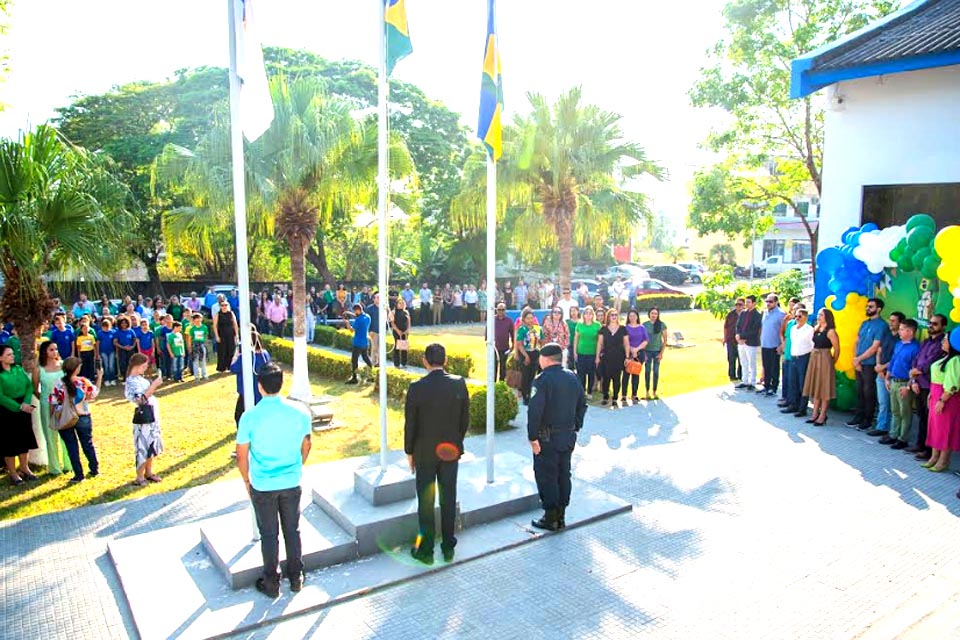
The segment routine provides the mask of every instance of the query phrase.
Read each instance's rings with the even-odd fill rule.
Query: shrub
[[[662,294],[645,294],[636,296],[636,308],[642,312],[653,307],[658,307],[661,311],[684,310],[689,310],[693,302],[693,297],[685,294],[679,294],[666,293]]]
[[[515,393],[503,382],[497,382],[495,386],[495,411],[494,415],[495,431],[502,431],[510,428],[509,422],[518,414],[519,404]],[[486,429],[486,385],[468,385],[468,390],[470,394],[470,416],[468,433],[479,434],[484,433]]]
[[[801,297],[803,289],[804,275],[798,270],[787,271],[772,278],[752,283],[734,281],[732,267],[725,265],[704,278],[705,289],[695,297],[697,306],[710,312],[717,318],[722,318],[733,309],[736,299],[752,294],[760,298],[771,292],[777,293],[782,301],[794,297]]]
[[[325,346],[333,346],[335,337],[337,333],[337,329],[335,327],[324,325],[316,326],[314,337],[314,341],[318,344]]]
[[[350,377],[352,372],[351,361],[348,356],[317,349],[307,346],[308,366],[311,373],[327,378],[342,381]],[[519,407],[515,394],[502,382],[497,382],[495,389],[495,430],[508,429],[510,421],[516,417]],[[485,402],[486,386],[467,384],[470,397],[470,433],[482,433],[485,429]],[[387,371],[387,396],[393,399],[403,400],[411,383],[420,378],[419,374],[390,367]],[[293,341],[272,336],[262,336],[263,343],[273,359],[291,366],[293,362]],[[374,369],[373,376],[376,389],[379,384],[379,372]]]

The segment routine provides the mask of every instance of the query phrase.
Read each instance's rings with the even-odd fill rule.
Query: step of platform
[[[375,507],[355,490],[353,478],[335,472],[314,483],[313,500],[326,514],[357,540],[359,556],[372,555],[383,549],[414,540],[418,529],[417,498],[413,498]],[[461,462],[458,473],[458,529],[470,527],[504,518],[511,515],[536,509],[540,503],[529,459],[514,453],[502,453],[495,458],[495,483],[486,483],[486,459],[469,459]],[[436,516],[439,525],[439,512]]]
[[[231,589],[240,589],[254,584],[257,578],[262,575],[263,565],[260,542],[253,540],[253,521],[250,509],[203,521],[200,526],[201,542],[213,563],[222,573]],[[358,558],[356,540],[339,526],[316,505],[308,504],[301,514],[300,529],[304,570],[311,571]],[[279,547],[281,567],[285,566],[286,555],[281,533]]]

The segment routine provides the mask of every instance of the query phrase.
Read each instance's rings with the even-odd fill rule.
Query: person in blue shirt
[[[12,335],[13,326],[12,323],[6,323],[0,331],[0,345],[4,345],[8,342]]]
[[[896,345],[899,341],[899,330],[901,322],[907,319],[902,312],[894,311],[889,314],[888,323],[889,331],[885,333],[881,339],[881,345],[874,368],[877,373],[876,386],[877,390],[878,406],[875,425],[867,434],[872,437],[885,436],[889,433],[890,419],[890,398],[887,385],[888,367]]]
[[[920,344],[914,339],[919,325],[914,319],[905,319],[899,326],[899,341],[895,346],[887,368],[886,386],[889,393],[891,418],[889,434],[878,441],[882,444],[888,444],[894,449],[904,449],[908,447],[912,423],[913,394],[910,384],[910,373],[913,361],[920,351]]]
[[[118,321],[113,343],[117,359],[118,371],[125,379],[130,357],[136,350],[137,339],[134,330],[130,328],[130,320],[126,317],[121,317]]]
[[[51,340],[56,344],[62,360],[74,355],[75,332],[72,326],[66,324],[66,318],[64,314],[57,314],[54,318],[54,327],[51,331]]]
[[[141,320],[139,328],[133,330],[135,335],[137,352],[147,356],[148,360],[151,364],[155,364],[154,343],[154,334],[150,330],[148,320]]]
[[[374,366],[379,366],[379,341],[380,337],[379,306],[380,297],[378,293],[373,293],[373,302],[365,308],[365,313],[370,316],[369,343],[369,352]]]
[[[204,297],[203,301],[202,308],[206,310],[208,314],[212,315],[215,310],[216,311],[218,299],[213,287],[209,287]]]
[[[871,430],[877,408],[876,372],[877,354],[881,347],[885,332],[889,331],[888,324],[879,316],[885,303],[877,298],[869,298],[866,307],[866,320],[860,325],[853,362],[856,373],[857,404],[854,416],[846,425],[865,431]]]
[[[117,330],[113,328],[112,321],[108,318],[104,318],[100,324],[100,328],[96,332],[99,351],[103,373],[103,382],[104,386],[115,386],[117,382],[117,356],[114,344],[114,340],[116,336]]]
[[[240,318],[239,311],[239,294],[238,290],[234,289],[228,297],[227,300],[231,309],[236,317],[239,319]]]
[[[765,298],[766,310],[762,318],[761,339],[761,358],[763,366],[763,387],[757,389],[757,393],[763,393],[767,396],[775,396],[779,387],[781,370],[779,349],[781,345],[781,330],[786,313],[779,306],[779,300],[776,294],[771,293]]]
[[[349,323],[353,333],[351,362],[352,368],[352,375],[347,384],[358,384],[357,371],[360,357],[362,358],[366,365],[372,369],[373,365],[368,354],[369,346],[369,332],[371,324],[371,317],[365,313],[361,304],[353,304],[353,311],[356,317]]]
[[[254,396],[254,406],[262,400],[262,394],[258,385],[258,375],[263,366],[271,361],[271,356],[263,347],[258,333],[251,327],[251,339],[253,350],[253,364],[254,380],[253,384]],[[229,368],[230,372],[236,374],[236,381],[238,398],[235,408],[235,422],[239,430],[240,420],[245,411],[244,388],[244,381],[242,367],[241,351],[238,345]]]
[[[259,404],[241,417],[237,436],[236,453],[238,467],[252,501],[261,538],[261,551],[263,562],[263,575],[256,582],[256,589],[274,600],[278,597],[281,578],[279,571],[279,534],[282,529],[286,554],[286,574],[291,592],[300,592],[304,579],[303,572],[302,545],[299,531],[302,467],[311,450],[311,418],[303,404],[286,400],[279,396],[283,381],[283,370],[274,363],[267,363],[260,369],[258,387],[264,398]]]

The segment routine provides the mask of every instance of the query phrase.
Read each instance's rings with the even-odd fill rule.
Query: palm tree
[[[358,120],[350,103],[324,94],[322,84],[314,78],[300,78],[290,81],[277,77],[270,83],[276,116],[270,128],[254,143],[245,145],[246,186],[248,195],[248,220],[256,221],[255,226],[273,233],[290,248],[294,320],[294,377],[290,398],[309,399],[311,395],[307,369],[305,302],[305,252],[317,235],[318,225],[328,223],[334,215],[373,203],[376,197],[377,154],[376,131],[371,119]],[[163,180],[176,182],[195,205],[171,212],[181,225],[190,225],[184,219],[218,221],[229,228],[231,206],[230,192],[229,122],[219,122],[198,145],[196,152],[173,146],[167,147],[157,163],[157,173]],[[391,174],[396,177],[410,177],[414,174],[412,157],[396,136],[391,145]]]
[[[650,225],[653,217],[644,194],[624,188],[625,181],[646,175],[659,180],[665,178],[665,170],[647,158],[644,149],[636,143],[624,141],[619,124],[621,116],[581,102],[581,89],[576,87],[563,94],[552,107],[540,94],[527,94],[533,110],[530,115],[517,117],[504,131],[504,154],[498,169],[498,207],[501,218],[508,207],[518,208],[512,231],[513,246],[528,258],[542,257],[545,250],[559,249],[560,287],[569,287],[575,241],[579,246],[605,245],[628,236],[632,227],[643,219]],[[478,152],[468,160],[464,173],[464,188],[451,206],[455,219],[472,228],[483,227],[485,200],[484,153]]]
[[[672,246],[667,247],[664,253],[667,257],[671,259],[674,264],[684,257],[685,251],[685,247],[676,246]]]
[[[129,212],[124,209],[130,192],[110,174],[107,159],[96,158],[69,143],[52,127],[40,126],[35,131],[21,135],[18,140],[0,139],[0,270],[5,280],[2,302],[2,318],[13,323],[20,337],[24,369],[33,370],[36,359],[36,340],[41,326],[54,308],[43,278],[49,275],[75,278],[82,276],[93,278],[112,273],[121,265],[126,229],[130,228]]]

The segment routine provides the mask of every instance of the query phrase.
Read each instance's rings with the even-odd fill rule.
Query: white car
[[[649,279],[651,275],[645,270],[632,264],[619,264],[611,267],[602,275],[608,282],[612,282],[618,277],[631,282],[633,284],[641,280]]]

